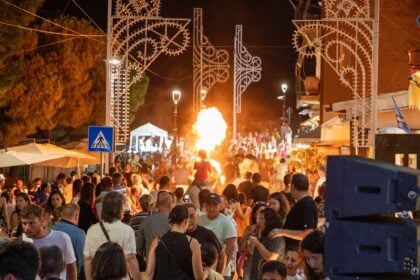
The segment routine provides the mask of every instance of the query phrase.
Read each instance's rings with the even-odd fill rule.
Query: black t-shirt
[[[306,196],[295,203],[288,214],[283,228],[293,230],[303,230],[317,227],[318,219],[318,212],[317,207],[312,197]],[[298,245],[299,241],[292,239],[286,238],[286,246],[294,245]]]
[[[254,201],[255,202],[259,201],[266,202],[268,201],[269,192],[268,189],[260,185],[258,185],[250,189],[250,199],[251,197]]]
[[[197,227],[194,231],[190,232],[186,232],[186,234],[194,238],[202,245],[206,243],[210,243],[214,245],[219,253],[222,249],[222,246],[214,233],[204,227],[197,225]]]
[[[240,192],[241,192],[245,193],[248,199],[250,198],[251,194],[251,190],[253,187],[254,186],[251,181],[246,180],[246,181],[241,182],[238,186],[239,193]]]

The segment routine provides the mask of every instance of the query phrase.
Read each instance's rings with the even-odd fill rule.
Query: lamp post
[[[285,122],[286,116],[286,94],[288,87],[287,83],[282,83],[281,87],[283,94],[283,122]]]
[[[200,109],[203,109],[205,107],[204,102],[205,99],[208,91],[207,87],[202,87],[200,91]]]
[[[105,111],[105,126],[114,126],[114,122],[112,119],[114,104],[113,105],[114,100],[113,98],[115,94],[116,88],[116,83],[118,80],[118,71],[121,64],[121,59],[111,57],[111,53],[107,49],[107,60],[105,60],[107,72],[106,75],[106,88]],[[109,171],[109,167],[113,165],[114,159],[114,153],[105,153],[101,152],[101,160],[100,164],[101,168],[101,175],[103,176],[108,169]]]
[[[179,90],[173,90],[172,93],[172,99],[174,103],[174,121],[173,134],[172,153],[172,163],[176,163],[177,155],[177,143],[178,137],[177,118],[178,113],[177,110],[177,105],[181,98],[181,91]]]

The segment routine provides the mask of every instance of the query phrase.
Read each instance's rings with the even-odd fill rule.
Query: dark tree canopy
[[[9,6],[5,8],[0,4],[0,17],[1,21],[21,26],[45,31],[43,32],[29,31],[10,26],[1,26],[0,31],[0,146],[7,146],[14,145],[29,136],[38,137],[50,137],[54,135],[65,136],[72,133],[80,135],[87,135],[86,125],[103,125],[105,118],[105,78],[106,36],[94,27],[89,21],[69,16],[63,16],[51,20],[58,24],[53,24],[22,12]],[[130,115],[134,114],[143,103],[148,86],[148,78],[144,77],[142,81],[134,84],[131,90]],[[18,6],[36,13],[45,1],[37,0],[18,1]]]

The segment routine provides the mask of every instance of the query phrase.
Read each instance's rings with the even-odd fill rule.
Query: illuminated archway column
[[[241,97],[243,93],[252,82],[258,82],[261,78],[261,70],[262,70],[260,57],[256,56],[252,56],[245,47],[242,42],[242,25],[236,25],[235,30],[234,58],[234,84],[233,107],[233,137],[236,138],[237,136],[237,131],[236,114],[241,113]]]
[[[114,126],[115,141],[116,145],[126,145],[129,139],[129,89],[134,83],[139,82],[150,65],[162,54],[173,56],[178,55],[185,51],[189,44],[189,33],[187,27],[191,19],[164,18],[160,16],[160,0],[140,0],[136,1],[126,0],[108,0],[107,58],[106,103],[106,126]],[[105,161],[107,170],[109,162],[109,158]],[[112,64],[112,61],[118,61],[117,65]]]
[[[349,0],[342,1],[330,0],[323,0],[323,6],[325,10],[325,17],[320,20],[293,20],[297,28],[293,36],[293,45],[298,53],[306,57],[310,57],[320,53],[322,57],[327,63],[338,75],[341,82],[353,92],[353,106],[348,114],[353,125],[351,144],[357,152],[359,148],[367,148],[369,135],[371,139],[372,154],[374,152],[377,110],[376,106],[378,71],[377,67],[378,63],[379,14],[379,0]],[[374,6],[374,12],[370,9]],[[374,5],[370,4],[374,1]]]
[[[217,83],[223,83],[227,81],[229,77],[229,53],[225,50],[217,50],[209,41],[207,37],[203,35],[203,25],[202,8],[194,8],[193,19],[193,97],[193,115],[195,118],[203,106],[203,102],[212,87]]]

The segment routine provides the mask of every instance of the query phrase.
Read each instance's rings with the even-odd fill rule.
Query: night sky
[[[296,54],[291,45],[293,9],[287,0],[161,0],[161,16],[165,17],[192,18],[193,7],[203,7],[203,19],[204,35],[208,37],[212,44],[228,50],[230,56],[231,70],[228,82],[221,84],[216,84],[208,94],[205,103],[208,107],[215,106],[221,111],[229,125],[231,127],[233,90],[233,52],[235,24],[243,24],[243,44],[253,56],[259,56],[262,60],[262,79],[257,83],[251,84],[242,96],[242,112],[238,118],[238,128],[260,121],[278,120],[281,115],[282,103],[276,97],[281,94],[280,84],[286,81],[289,85],[287,104],[293,106],[295,101],[294,90],[294,64],[296,60]],[[139,110],[133,128],[148,122],[152,122],[168,130],[172,128],[173,107],[171,92],[173,88],[179,88],[183,93],[179,108],[179,124],[182,133],[190,129],[191,125],[193,73],[192,66],[192,47],[178,57],[161,56],[152,65],[147,73],[151,79],[146,104]],[[75,0],[105,31],[106,27],[107,0]],[[49,10],[58,10],[67,14],[82,16],[77,7],[69,0],[47,0],[45,6]],[[192,40],[192,19],[189,27]]]

